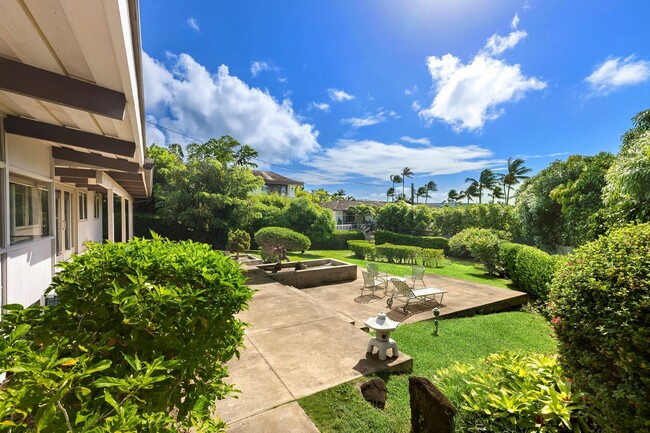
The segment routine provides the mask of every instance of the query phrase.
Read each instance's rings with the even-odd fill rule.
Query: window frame
[[[47,182],[39,181],[35,179],[10,174],[8,187],[9,197],[9,247],[27,242],[35,241],[52,236],[52,228],[50,225],[50,221],[52,209],[50,203],[50,191]],[[18,186],[21,188],[21,217],[19,222],[17,219],[17,208],[16,204]],[[19,235],[20,230],[28,232],[31,230],[33,232],[40,231],[40,234],[33,234]],[[23,238],[25,239],[14,240],[17,238]]]
[[[79,204],[78,202],[79,214],[79,221],[87,221],[88,219],[88,193],[84,191],[80,191],[78,192],[78,196]]]

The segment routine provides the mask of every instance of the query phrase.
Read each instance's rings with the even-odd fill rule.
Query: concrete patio
[[[390,295],[391,285],[386,296],[383,291],[361,292],[362,280],[360,267],[357,281],[299,289],[276,282],[255,267],[243,265],[248,275],[247,283],[255,292],[249,310],[242,312],[238,318],[250,324],[245,333],[245,345],[240,358],[230,361],[228,381],[242,392],[217,403],[217,414],[230,425],[230,432],[318,432],[316,428],[295,400],[375,372],[385,371],[411,372],[413,361],[408,355],[400,352],[399,357],[380,361],[377,355],[366,355],[366,347],[370,336],[362,330],[364,320],[383,311],[392,319],[405,323],[431,319],[433,305],[413,304],[409,314],[403,314],[401,301],[396,300],[392,310],[387,309],[386,301]],[[425,275],[426,286],[447,290],[441,310],[441,318],[505,310],[527,302],[525,293],[432,275]]]

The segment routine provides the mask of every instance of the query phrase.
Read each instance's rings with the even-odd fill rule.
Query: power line
[[[331,180],[339,181],[341,180],[332,176],[323,175],[293,168],[263,160],[259,158],[251,158],[252,160],[273,166],[281,168],[285,170],[306,174],[312,176],[319,177],[324,179]],[[169,128],[148,120],[145,120],[145,122],[154,126],[165,130],[172,133],[188,138],[197,142],[207,142],[208,140],[199,139]],[[338,183],[350,183],[360,185],[376,187],[381,187],[381,185],[367,183],[355,181],[347,181]]]

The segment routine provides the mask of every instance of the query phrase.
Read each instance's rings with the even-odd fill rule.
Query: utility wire
[[[293,168],[263,160],[259,158],[250,158],[253,160],[262,163],[281,168],[285,170],[301,173],[333,181],[340,181],[340,179],[334,177],[306,171]],[[146,119],[145,122],[156,127],[198,142],[204,143],[208,141],[193,137],[175,130],[166,127]],[[367,183],[349,180],[351,181],[339,182],[340,183],[353,184],[376,187],[381,187],[381,185]]]

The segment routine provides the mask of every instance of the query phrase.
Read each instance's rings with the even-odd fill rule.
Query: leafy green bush
[[[186,431],[193,427],[213,431],[224,426],[221,421],[213,419],[214,402],[230,392],[233,388],[223,382],[227,372],[226,362],[236,355],[242,343],[244,323],[234,317],[251,300],[251,290],[244,285],[245,278],[235,262],[206,245],[188,242],[175,243],[156,236],[152,239],[135,239],[127,243],[89,244],[83,255],[74,256],[72,261],[60,263],[61,271],[54,276],[49,292],[55,291],[60,298],[58,305],[46,307],[34,306],[24,309],[18,305],[6,306],[0,326],[0,373],[12,373],[0,389],[0,424],[14,433],[28,431],[91,431],[102,432],[125,431],[169,432]]]
[[[499,256],[500,266],[503,271],[504,275],[508,278],[512,278],[512,275],[514,272],[516,264],[516,258],[518,251],[525,245],[516,243],[508,242],[502,242],[500,245]]]
[[[508,232],[518,237],[520,232],[520,223],[514,207],[497,204],[470,204],[472,205],[446,206],[439,208],[432,208],[430,211],[430,231],[435,235],[447,237],[451,237],[465,229],[474,227]]]
[[[421,248],[419,252],[419,256],[422,261],[422,265],[428,267],[440,267],[442,264],[445,258],[443,249],[435,249]]]
[[[412,246],[409,246],[386,244],[376,245],[375,249],[377,256],[385,258],[388,262],[395,263],[405,263],[416,264],[419,256],[421,248]]]
[[[399,245],[417,246],[422,248],[439,249],[448,250],[448,240],[443,237],[417,236],[395,233],[384,230],[377,230],[375,233],[375,243],[378,245],[388,243]]]
[[[367,260],[372,260],[376,257],[375,245],[367,241],[363,240],[352,240],[347,242],[350,250],[354,252],[356,258]]]
[[[344,250],[348,248],[347,241],[352,240],[365,240],[365,234],[359,230],[335,230],[331,236],[324,240],[312,242],[312,249],[337,250]]]
[[[236,230],[229,232],[227,248],[230,252],[236,252],[238,258],[240,252],[250,249],[250,243],[251,239],[249,234],[243,230]]]
[[[303,251],[309,249],[311,242],[308,237],[289,229],[281,227],[266,227],[257,231],[254,236],[256,241],[262,248],[275,247],[283,247],[289,251]]]
[[[553,355],[534,354],[526,355],[506,352],[501,354],[492,354],[478,362],[464,364],[456,363],[452,367],[437,370],[434,379],[444,392],[448,392],[455,387],[459,378],[469,386],[469,392],[462,394],[464,404],[461,409],[474,415],[474,424],[478,431],[564,432],[590,432],[594,422],[584,394],[576,390]]]
[[[493,275],[497,275],[501,272],[499,258],[499,248],[500,240],[497,235],[490,230],[486,229],[466,229],[469,233],[465,240],[466,244],[466,248],[473,258],[484,265],[488,273]]]
[[[467,258],[473,256],[468,247],[470,243],[476,244],[477,240],[484,238],[500,241],[501,240],[509,240],[511,236],[510,233],[491,229],[484,229],[472,227],[463,230],[452,237],[449,241],[449,254],[453,256]],[[495,256],[495,261],[498,257],[498,250]],[[478,248],[475,252],[479,253]]]
[[[429,206],[419,205],[412,206],[402,202],[397,203],[391,203],[377,209],[375,220],[376,220],[376,227],[381,230],[387,230],[392,232],[419,236],[424,235],[427,231],[431,224],[431,214]]]
[[[650,224],[646,223],[617,230],[581,247],[565,260],[556,274],[552,284],[550,310],[558,339],[563,343],[559,345],[560,359],[567,371],[585,391],[590,393],[615,432],[650,432],[650,353],[648,344],[650,337]]]
[[[514,284],[521,290],[543,300],[547,298],[552,278],[555,271],[558,265],[558,260],[556,256],[552,256],[534,247],[528,246],[523,246],[518,250],[515,260],[515,265],[511,277]]]

